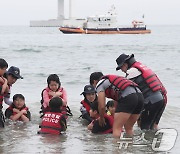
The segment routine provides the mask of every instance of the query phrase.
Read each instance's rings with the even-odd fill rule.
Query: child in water
[[[60,79],[59,78],[57,74],[50,74],[47,79],[47,83],[48,85],[42,92],[42,101],[41,99],[42,107],[42,112],[44,113],[50,111],[49,101],[53,98],[56,97],[58,97],[62,99],[62,103],[63,103],[61,108],[62,112],[63,110],[65,115],[66,114],[67,100],[67,95],[66,91],[61,85]]]
[[[98,102],[96,101],[92,103],[91,106],[90,112],[90,116],[96,120],[93,120],[88,126],[88,130],[91,130],[92,133],[96,133],[97,135],[97,133],[102,134],[112,133],[112,129],[114,120],[113,116],[109,116],[106,114],[104,114],[105,124],[104,126],[100,126],[99,123],[99,116],[100,118],[98,108]]]
[[[90,107],[91,103],[95,101],[97,97],[96,95],[96,91],[94,87],[91,85],[87,85],[84,87],[84,91],[80,94],[82,95],[83,93],[84,98],[80,103],[82,104],[80,108],[80,111],[82,115],[81,115],[83,119],[87,120],[87,121],[89,124],[92,120],[92,118],[91,118],[89,113],[90,109]]]
[[[107,111],[107,115],[111,115],[114,116],[115,110],[115,105],[113,100],[109,100],[111,101],[108,101],[106,105]]]
[[[28,111],[28,107],[26,107],[25,100],[24,96],[21,94],[15,94],[13,97],[13,103],[6,109],[5,114],[6,118],[10,119],[14,121],[18,121],[19,119],[19,121],[28,122],[31,120],[31,114],[29,110]]]
[[[49,104],[50,108],[50,111],[45,113],[45,114],[42,118],[42,122],[40,126],[41,129],[40,130],[38,133],[41,134],[51,134],[60,135],[61,133],[61,131],[65,131],[67,127],[66,122],[66,120],[64,116],[61,112],[60,108],[62,107],[63,103],[62,99],[58,97],[54,97],[50,100]]]

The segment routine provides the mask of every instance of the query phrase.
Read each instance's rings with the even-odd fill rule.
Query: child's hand
[[[62,92],[56,92],[54,96],[55,97],[60,97],[62,94]]]
[[[55,92],[51,91],[49,91],[48,94],[52,96],[56,95],[55,94]]]
[[[13,107],[13,112],[19,113],[20,111],[18,109],[14,108]]]
[[[23,114],[27,114],[27,111],[23,109],[24,110],[19,111]]]

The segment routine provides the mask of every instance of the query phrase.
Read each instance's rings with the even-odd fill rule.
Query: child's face
[[[88,94],[84,94],[86,95],[86,99],[90,102],[93,102],[95,100],[96,96],[96,94],[94,93],[86,93]]]
[[[25,104],[25,100],[21,99],[22,98],[18,98],[13,102],[17,109],[21,109],[24,105]]]
[[[56,92],[58,90],[59,86],[59,84],[57,82],[53,81],[51,81],[49,85],[49,87],[52,91]]]
[[[112,107],[110,106],[108,110],[109,110],[111,114],[112,116],[115,112],[115,107],[114,106]]]
[[[4,68],[0,68],[0,76],[3,76],[6,71],[7,68],[6,67]]]

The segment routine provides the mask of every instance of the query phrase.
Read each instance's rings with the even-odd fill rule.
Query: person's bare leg
[[[158,130],[158,124],[154,124],[154,130]]]
[[[132,136],[133,136],[134,132],[133,131],[133,127],[137,120],[138,120],[139,116],[139,114],[132,114],[127,121],[124,126],[125,130],[127,134],[127,135]]]
[[[116,138],[121,136],[122,128],[124,125],[128,120],[131,115],[132,114],[121,112],[117,113],[115,113],[114,117],[113,132],[113,137],[115,137]]]

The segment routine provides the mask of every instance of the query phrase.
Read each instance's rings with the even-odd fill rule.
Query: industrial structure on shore
[[[68,7],[69,13],[69,19],[65,19],[64,11],[65,9],[64,10],[65,5],[64,7],[64,1],[66,0],[58,0],[58,12],[57,19],[41,20],[34,20],[30,21],[30,26],[33,27],[58,27],[62,26],[62,25],[67,23],[68,24],[69,22],[75,24],[73,25],[79,24],[78,22],[82,23],[81,22],[82,19],[78,20],[72,18],[72,13],[71,15],[72,11],[71,13],[72,9],[72,4],[71,0],[69,0],[69,7],[68,5],[69,9]]]

